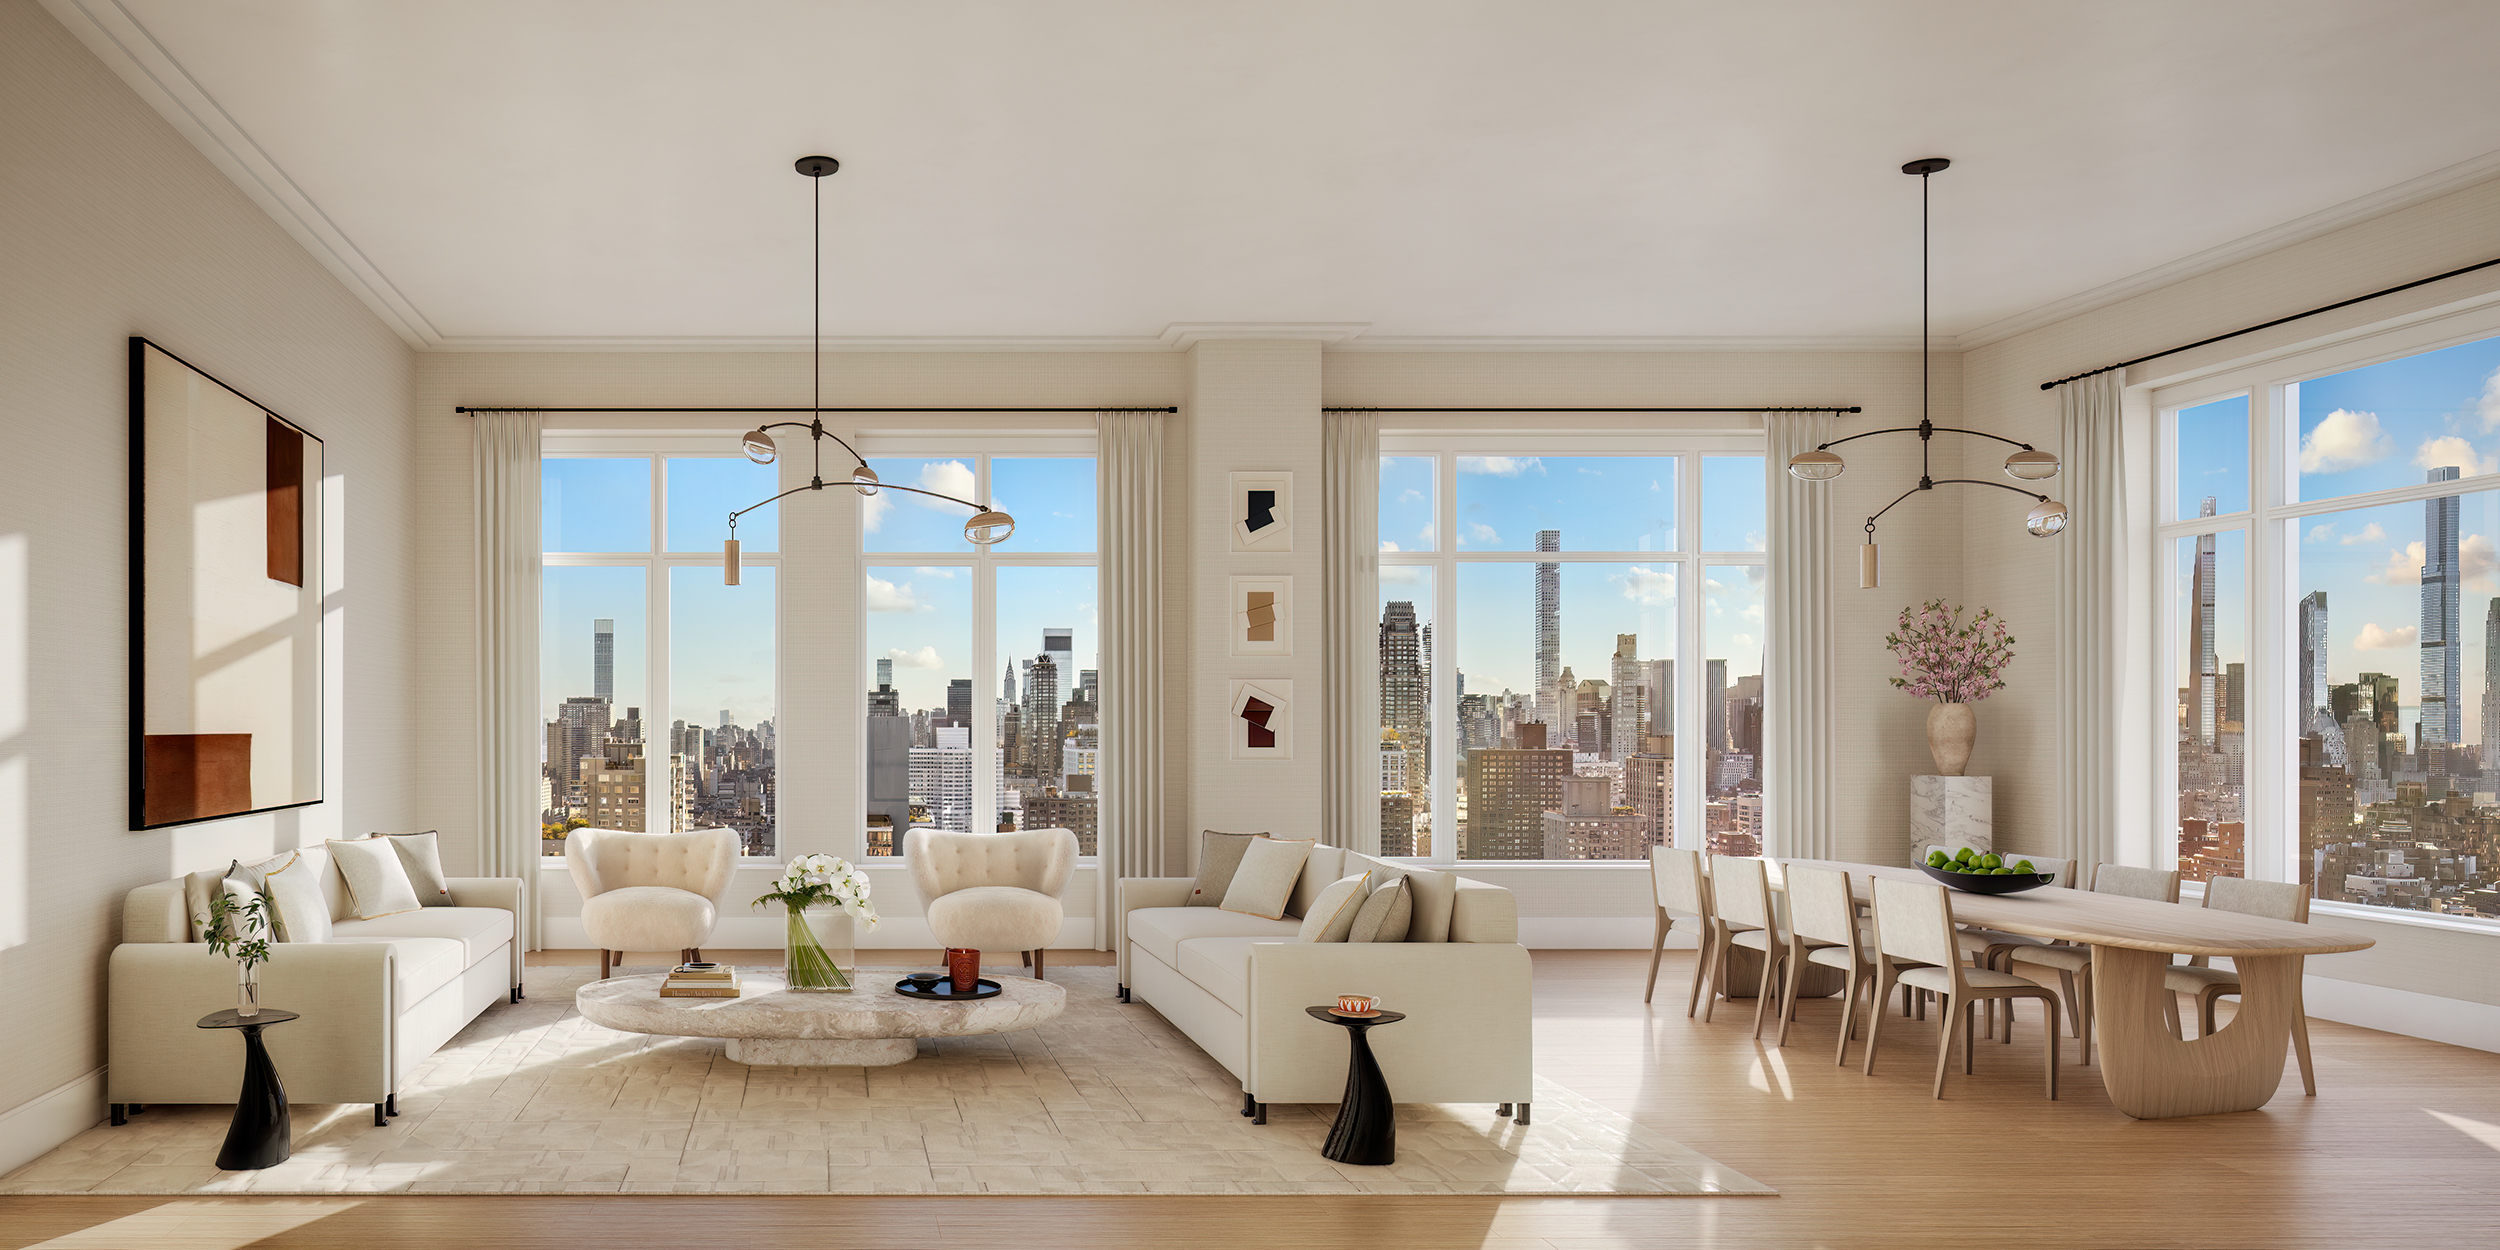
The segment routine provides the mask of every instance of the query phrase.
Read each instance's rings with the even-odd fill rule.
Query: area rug
[[[399,1098],[400,1117],[377,1129],[366,1106],[294,1106],[294,1157],[273,1169],[233,1173],[213,1167],[231,1106],[153,1106],[123,1127],[98,1126],[0,1180],[0,1193],[273,1194],[399,1193],[1250,1194],[1541,1194],[1685,1196],[1776,1192],[1663,1135],[1540,1078],[1531,1126],[1517,1126],[1485,1105],[1399,1105],[1396,1163],[1378,1167],[1335,1164],[1319,1154],[1336,1107],[1272,1105],[1265,1126],[1242,1118],[1239,1083],[1147,1005],[1117,1002],[1112,968],[1054,968],[1070,995],[1066,1013],[1040,1028],[1005,1035],[921,1040],[918,1059],[886,1068],[747,1067],[727,1060],[721,1040],[621,1034],[581,1019],[571,1000],[587,969],[529,968],[525,1002],[495,1006],[426,1062]]]

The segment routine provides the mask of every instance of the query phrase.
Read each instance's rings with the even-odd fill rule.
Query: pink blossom
[[[1901,674],[1888,680],[1916,697],[1931,698],[1941,703],[1974,703],[2006,685],[2000,675],[2013,659],[2012,639],[2002,619],[1986,608],[1966,622],[1960,619],[1961,605],[1946,606],[1940,599],[1901,611],[1896,632],[1886,635],[1885,642],[1900,660]]]

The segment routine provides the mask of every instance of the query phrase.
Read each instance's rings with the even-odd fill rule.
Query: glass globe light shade
[[[2069,518],[2068,509],[2060,502],[2051,500],[2042,503],[2031,509],[2026,518],[2028,532],[2035,536],[2045,537],[2059,534],[2066,528]]]
[[[1845,470],[1845,463],[1837,454],[1821,449],[1813,449],[1793,455],[1786,468],[1793,477],[1806,481],[1826,481],[1840,476]]]
[[[986,510],[976,514],[967,521],[964,532],[969,541],[980,546],[990,546],[1005,540],[1014,533],[1015,523],[1011,516],[1001,511]]]
[[[2056,476],[2063,466],[2054,453],[2028,448],[2009,455],[2003,466],[2009,476],[2018,480],[2033,481],[2043,480]]]
[[[859,464],[852,473],[852,481],[857,492],[863,496],[872,496],[878,494],[881,481],[879,475],[871,468],[864,464]]]
[[[759,428],[748,432],[742,438],[742,449],[748,458],[759,465],[773,463],[777,457],[777,446],[774,439],[763,429]]]

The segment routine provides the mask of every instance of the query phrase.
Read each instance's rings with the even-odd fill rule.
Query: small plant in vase
[[[1965,621],[1962,607],[1933,600],[1901,611],[1895,631],[1884,639],[1899,661],[1902,673],[1889,681],[1914,696],[1935,700],[1926,720],[1929,745],[1939,776],[1961,776],[1967,765],[1975,738],[1976,722],[1973,704],[2005,686],[2001,676],[2014,657],[2013,639],[2002,618],[1985,608]]]
[[[873,929],[880,919],[870,898],[870,881],[847,861],[829,855],[813,854],[792,859],[772,890],[754,900],[757,906],[779,901],[787,912],[785,935],[787,988],[795,991],[850,992],[854,987],[850,971],[844,967],[851,943],[842,941],[842,957],[829,949],[808,919],[809,910],[825,904],[841,915],[836,919],[846,930],[853,921]]]
[[[257,967],[270,957],[268,902],[257,893],[247,894],[240,902],[234,894],[220,893],[211,899],[209,913],[200,920],[206,943],[214,953],[236,960],[238,969],[238,1016],[250,1018],[260,1011]]]

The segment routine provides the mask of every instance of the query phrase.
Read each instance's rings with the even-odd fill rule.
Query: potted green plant
[[[269,917],[267,900],[256,892],[245,895],[240,902],[234,894],[221,892],[211,899],[209,914],[203,919],[202,930],[211,951],[236,960],[238,969],[238,1015],[247,1018],[257,1015],[260,1009],[257,967],[269,958]]]

